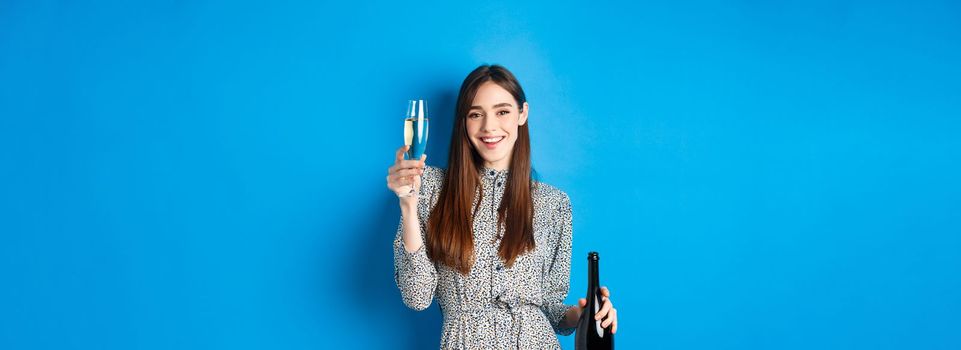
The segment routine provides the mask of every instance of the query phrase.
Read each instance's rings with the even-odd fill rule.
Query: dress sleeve
[[[558,235],[555,248],[550,258],[542,280],[542,289],[544,293],[544,302],[542,309],[550,322],[555,332],[560,335],[570,335],[576,327],[561,328],[560,324],[563,320],[565,312],[574,305],[567,305],[563,303],[568,294],[570,281],[570,264],[572,245],[572,210],[569,197],[563,193],[553,227],[557,228]]]
[[[395,281],[400,291],[405,305],[420,312],[430,306],[437,283],[437,272],[434,264],[426,254],[426,244],[413,252],[406,252],[403,240],[403,216],[401,218],[393,244],[394,250]],[[429,205],[435,191],[435,181],[425,181],[418,198],[417,213],[420,225],[419,229],[423,240],[426,243],[426,220],[429,213]],[[429,167],[424,175],[424,179],[437,176],[437,170]]]

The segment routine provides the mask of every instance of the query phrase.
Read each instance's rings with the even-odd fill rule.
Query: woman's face
[[[466,121],[467,135],[472,145],[484,160],[486,167],[500,170],[507,169],[510,163],[510,157],[517,138],[518,126],[526,124],[529,108],[526,101],[522,106],[518,106],[517,102],[509,92],[494,82],[485,82],[480,86],[468,112]]]

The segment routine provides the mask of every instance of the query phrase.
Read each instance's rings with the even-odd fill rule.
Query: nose
[[[490,115],[486,115],[483,120],[482,131],[487,132],[491,132],[497,130],[499,126],[499,122],[495,116]]]

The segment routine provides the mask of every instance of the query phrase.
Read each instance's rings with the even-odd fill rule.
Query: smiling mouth
[[[491,148],[498,144],[501,141],[507,137],[505,136],[498,136],[496,137],[482,137],[481,140],[487,147]]]

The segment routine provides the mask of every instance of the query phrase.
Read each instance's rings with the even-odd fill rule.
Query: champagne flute
[[[408,100],[408,106],[406,114],[404,118],[404,137],[405,145],[409,146],[407,153],[405,154],[405,158],[409,160],[419,160],[425,151],[429,130],[429,122],[426,99],[418,99],[416,100]],[[411,188],[409,192],[402,197],[410,196],[415,194],[417,190],[411,183]]]

